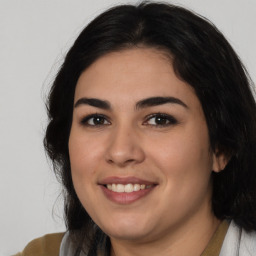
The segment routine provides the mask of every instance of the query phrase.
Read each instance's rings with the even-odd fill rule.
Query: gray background
[[[98,14],[107,8],[118,3],[127,3],[127,1],[99,0],[0,0],[0,139],[0,161],[1,165],[0,180],[0,255],[8,255],[22,250],[28,241],[45,233],[56,232],[65,230],[62,218],[62,200],[59,196],[61,189],[52,172],[51,165],[46,159],[42,142],[47,121],[44,102],[51,83],[58,68],[67,50],[83,27]],[[252,79],[256,82],[256,0],[178,0],[168,2],[175,3],[188,7],[212,20],[225,35],[239,55],[251,74]],[[138,1],[129,1],[134,3]]]

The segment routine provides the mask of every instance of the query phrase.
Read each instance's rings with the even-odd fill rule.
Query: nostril
[[[111,164],[113,164],[113,160],[109,159],[106,161]]]
[[[125,162],[129,162],[127,163],[132,162],[136,160],[133,159],[129,159]]]

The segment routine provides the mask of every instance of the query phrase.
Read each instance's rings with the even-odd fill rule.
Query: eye
[[[99,126],[108,125],[111,123],[107,120],[106,116],[99,114],[93,114],[85,117],[81,120],[81,124],[87,126]]]
[[[156,113],[158,114],[153,114],[148,116],[146,120],[143,124],[153,126],[164,127],[173,125],[178,123],[176,119],[173,116],[161,113]]]

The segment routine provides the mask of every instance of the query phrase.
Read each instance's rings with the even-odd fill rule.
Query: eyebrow
[[[155,106],[171,103],[172,104],[178,104],[188,109],[188,107],[184,102],[177,98],[173,97],[149,97],[151,98],[144,99],[138,102],[137,103],[135,108],[138,109]]]
[[[173,97],[152,97],[144,99],[136,103],[135,109],[137,110],[142,109],[148,107],[156,106],[170,103],[173,104],[177,104],[183,106],[183,107],[188,109],[188,107],[184,102],[177,98]],[[95,107],[106,110],[111,110],[111,104],[107,101],[94,98],[87,98],[83,97],[78,100],[77,101],[74,106],[75,108],[81,105],[87,105]]]
[[[111,108],[111,106],[109,102],[107,101],[94,98],[80,98],[75,104],[74,106],[75,108],[81,105],[88,105],[102,109],[106,110],[110,110]]]

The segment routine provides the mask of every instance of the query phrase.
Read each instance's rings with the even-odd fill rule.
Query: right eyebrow
[[[75,108],[82,105],[87,105],[95,107],[106,110],[110,110],[111,108],[110,103],[107,101],[102,100],[94,98],[87,98],[83,97],[76,101],[75,105],[74,103],[74,108]]]

